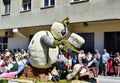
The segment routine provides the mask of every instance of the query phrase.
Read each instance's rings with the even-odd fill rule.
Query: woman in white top
[[[92,61],[93,56],[90,51],[89,53],[88,51],[87,58],[89,62]]]

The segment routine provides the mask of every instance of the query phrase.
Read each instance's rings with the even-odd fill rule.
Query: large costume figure
[[[74,33],[70,33],[68,29],[69,18],[65,18],[62,22],[55,22],[53,23],[51,28],[51,32],[49,31],[40,31],[35,34],[32,39],[29,45],[30,57],[29,59],[32,66],[38,68],[47,68],[51,67],[51,65],[57,61],[57,57],[60,50],[63,49],[61,50],[66,50],[66,48],[78,53],[81,51],[77,50],[78,49],[84,44],[85,40],[80,36]],[[79,66],[75,66],[73,70],[75,70],[75,71],[67,76],[67,78],[68,80],[72,78],[80,69],[80,64]]]
[[[38,68],[49,68],[51,65],[52,64],[57,60],[57,56],[59,52],[59,51],[62,47],[63,50],[64,46],[65,46],[70,49],[76,52],[81,52],[76,48],[80,48],[84,42],[85,42],[83,38],[78,35],[74,33],[70,34],[69,30],[68,29],[68,25],[69,21],[68,23],[69,18],[65,18],[62,22],[54,22],[51,28],[51,32],[49,31],[40,31],[35,34],[32,39],[29,45],[30,57],[29,59],[32,66]]]

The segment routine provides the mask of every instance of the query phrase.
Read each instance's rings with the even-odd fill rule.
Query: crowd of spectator
[[[58,55],[58,59],[60,60],[65,59],[62,61],[66,61],[63,63],[65,63],[69,71],[70,70],[71,70],[75,64],[83,64],[82,62],[82,58],[86,58],[87,59],[89,63],[88,66],[90,67],[92,66],[96,68],[97,70],[97,74],[105,76],[111,75],[109,76],[120,76],[120,53],[118,52],[117,51],[114,55],[113,52],[108,53],[106,49],[103,50],[103,53],[100,53],[98,49],[95,49],[94,53],[91,53],[89,50],[86,54],[84,51],[85,50],[80,50],[82,51],[78,54],[73,52],[74,53],[67,52],[69,53],[63,52],[62,52]]]
[[[6,49],[2,51],[0,55],[0,78],[10,78],[8,77],[13,78],[19,76],[22,71],[23,71],[26,63],[28,59],[28,55],[27,51],[23,49],[17,50],[14,49],[14,51],[10,51],[7,49]]]
[[[90,69],[90,67],[95,67],[97,71],[97,74],[107,76],[107,75],[111,75],[120,76],[120,53],[118,52],[117,51],[114,55],[113,52],[108,53],[106,49],[104,49],[102,55],[101,52],[100,54],[98,49],[97,49],[93,52],[95,53],[91,53],[89,50],[87,53],[82,50],[81,51],[79,54],[71,51],[66,52],[62,51],[59,52],[58,59],[57,61],[60,62],[64,62],[65,65],[67,69],[67,71],[72,71],[73,68],[75,64],[79,64],[84,65],[84,61],[83,59],[84,57],[87,61],[86,60],[87,65]],[[11,78],[19,76],[24,69],[24,68],[27,63],[29,64],[28,57],[29,59],[29,54],[27,50],[22,49],[10,51],[7,49],[6,49],[0,53],[0,78],[5,77],[9,77]],[[86,69],[86,74],[88,74],[87,70]],[[86,65],[85,68],[87,68]],[[81,76],[81,75],[82,74],[78,75]],[[82,72],[84,71],[79,71]]]

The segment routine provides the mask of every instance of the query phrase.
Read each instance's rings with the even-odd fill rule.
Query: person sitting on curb
[[[90,76],[90,72],[88,68],[88,60],[86,58],[82,60],[83,65],[80,71],[79,78],[81,80],[85,80],[89,78]]]
[[[89,62],[85,57],[82,61],[83,65],[78,76],[79,78],[79,80],[87,81],[91,83],[97,83],[96,79],[92,78],[91,79],[90,71],[88,67],[88,64]]]

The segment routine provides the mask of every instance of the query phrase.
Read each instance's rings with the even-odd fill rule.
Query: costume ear
[[[62,23],[64,26],[64,27],[68,28],[69,22],[69,17],[66,17],[62,22]]]

